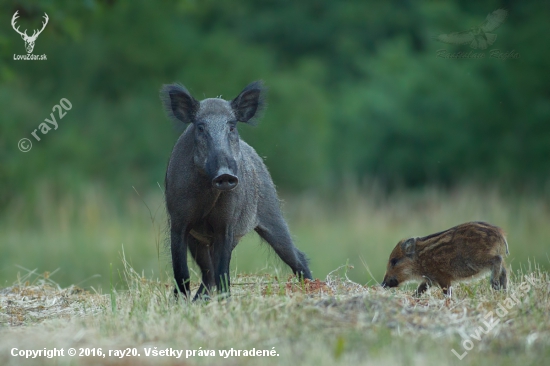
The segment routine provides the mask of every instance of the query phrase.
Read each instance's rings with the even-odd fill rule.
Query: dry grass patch
[[[173,301],[171,284],[144,278],[126,264],[124,277],[129,289],[108,294],[94,294],[75,287],[61,289],[45,276],[0,290],[0,364],[19,365],[23,359],[11,356],[11,349],[76,348],[101,348],[106,357],[66,357],[54,359],[36,358],[34,363],[71,364],[239,364],[303,364],[308,365],[389,364],[432,365],[447,364],[476,365],[485,363],[535,365],[548,360],[550,341],[550,281],[548,273],[538,270],[512,275],[508,294],[490,290],[487,280],[457,286],[452,299],[446,298],[439,289],[433,288],[420,299],[411,296],[413,291],[407,289],[385,290],[377,286],[363,286],[348,279],[343,268],[321,280],[299,282],[294,277],[282,281],[274,275],[234,275],[231,298],[215,298],[207,302]],[[220,351],[232,350],[276,350],[278,357],[219,356]],[[170,349],[183,351],[180,359],[172,356],[145,357],[145,350],[161,350]],[[475,339],[476,333],[491,311],[498,323]],[[122,358],[108,355],[108,351],[134,349],[141,356]],[[501,318],[495,313],[514,293],[517,300]],[[451,352],[464,353],[463,342],[468,339],[474,347],[460,360]],[[524,286],[528,278],[533,283],[527,291]],[[186,357],[187,350],[195,352],[195,356]],[[198,354],[214,352],[216,356]]]

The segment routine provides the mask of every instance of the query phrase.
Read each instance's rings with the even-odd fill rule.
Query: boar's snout
[[[212,183],[213,187],[221,191],[229,191],[235,188],[238,184],[238,177],[234,175],[227,172],[221,172],[221,174],[218,174],[212,181]]]
[[[239,180],[237,176],[238,167],[237,166],[237,162],[232,158],[228,157],[223,154],[219,154],[216,156],[207,163],[207,171],[212,180],[211,181],[212,187],[220,191],[230,191],[237,187]]]
[[[385,288],[388,288],[397,287],[399,284],[396,278],[394,277],[387,278],[387,276],[382,283],[381,286]]]

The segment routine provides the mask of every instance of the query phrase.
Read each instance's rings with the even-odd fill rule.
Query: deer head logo
[[[36,40],[38,36],[44,29],[47,24],[49,19],[46,12],[44,16],[45,20],[42,27],[39,31],[34,30],[32,35],[30,36],[27,35],[26,30],[23,32],[19,31],[19,27],[16,28],[16,20],[19,16],[18,15],[18,11],[16,11],[12,18],[11,24],[14,30],[19,34],[20,34],[25,43],[25,46],[27,53],[32,53]]]

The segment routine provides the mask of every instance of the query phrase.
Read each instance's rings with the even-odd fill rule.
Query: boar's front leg
[[[224,235],[215,239],[213,244],[212,261],[214,268],[214,277],[217,289],[219,293],[230,293],[230,264],[232,249],[236,246],[234,234],[230,229],[226,229]]]
[[[173,290],[176,297],[178,296],[178,292],[180,292],[186,297],[190,295],[190,277],[187,262],[187,244],[186,237],[188,234],[184,231],[186,230],[175,226],[171,226],[171,252],[174,277],[177,287]]]
[[[190,235],[188,244],[190,252],[201,271],[202,277],[202,281],[193,301],[195,301],[200,298],[206,298],[210,295],[211,290],[215,283],[214,276],[215,271],[211,259],[211,253],[212,245],[200,242]]]

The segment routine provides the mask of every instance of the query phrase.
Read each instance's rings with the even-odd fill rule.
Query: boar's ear
[[[416,238],[410,238],[406,240],[401,244],[401,247],[405,255],[409,257],[413,257],[416,251]]]
[[[235,114],[237,121],[238,121],[250,124],[255,124],[259,117],[263,108],[265,107],[265,97],[266,89],[263,85],[263,81],[255,81],[247,86],[235,99],[231,101],[231,106]]]
[[[177,84],[171,84],[169,85],[164,85],[160,92],[160,97],[168,116],[175,122],[181,122],[185,124],[192,123],[195,121],[196,114],[201,104],[197,100],[193,98],[184,86]]]

